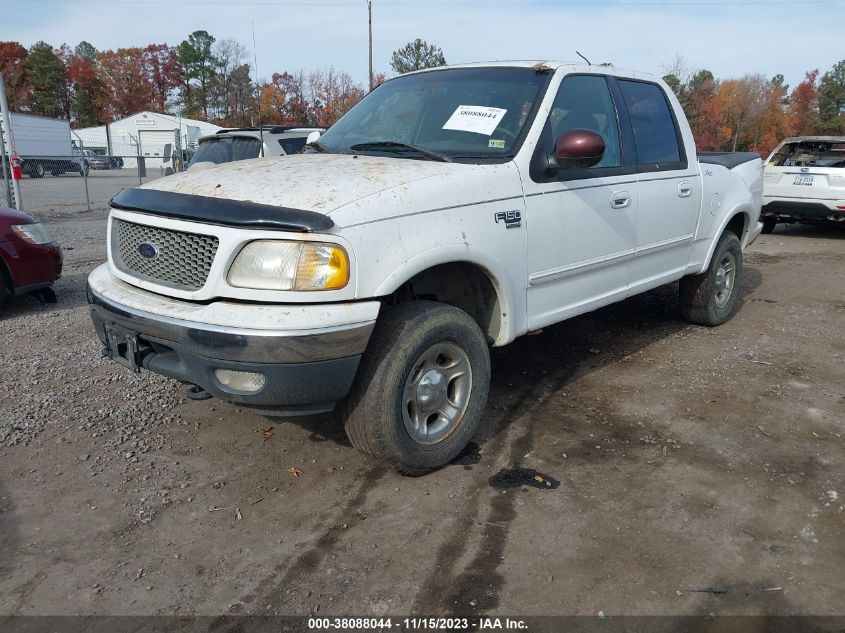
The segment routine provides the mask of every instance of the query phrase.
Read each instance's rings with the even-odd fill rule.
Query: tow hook
[[[196,401],[201,401],[206,400],[212,398],[212,395],[210,394],[202,388],[196,385],[192,385],[186,389],[186,398]]]

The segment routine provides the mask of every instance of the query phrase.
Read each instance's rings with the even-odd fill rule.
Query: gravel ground
[[[460,613],[581,614],[845,614],[845,480],[843,434],[845,406],[845,293],[845,230],[792,227],[761,238],[748,255],[741,313],[728,324],[713,330],[688,326],[679,319],[675,286],[668,286],[522,339],[493,354],[493,384],[484,429],[456,463],[424,478],[408,479],[380,469],[350,448],[334,415],[291,420],[268,419],[217,401],[191,402],[177,383],[145,373],[135,375],[102,358],[85,309],[84,279],[104,258],[104,213],[47,217],[65,249],[66,271],[56,288],[60,303],[47,306],[27,297],[10,303],[0,321],[0,614],[309,614]],[[550,485],[533,486],[537,473]],[[724,593],[690,591],[723,587]]]

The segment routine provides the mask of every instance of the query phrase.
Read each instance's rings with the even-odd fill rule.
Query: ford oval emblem
[[[803,173],[809,172],[809,168],[807,167],[802,167],[801,170],[802,174]]]
[[[148,259],[155,259],[158,255],[159,251],[157,246],[153,243],[149,242],[143,242],[138,245],[138,252],[143,258]]]

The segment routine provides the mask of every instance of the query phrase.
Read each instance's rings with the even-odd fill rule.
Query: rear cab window
[[[769,160],[769,165],[777,167],[798,167],[845,168],[845,142],[809,141],[797,141],[784,144]]]

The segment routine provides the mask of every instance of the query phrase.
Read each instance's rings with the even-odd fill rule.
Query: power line
[[[614,8],[662,7],[667,8],[689,6],[757,6],[788,5],[796,7],[819,5],[845,5],[845,0],[678,0],[670,1],[648,0],[621,1],[597,0],[593,1],[577,0],[573,2],[532,2],[531,7],[557,7],[563,9],[575,7],[591,7]],[[360,4],[356,3],[320,0],[313,2],[298,0],[182,0],[181,6],[219,5],[224,6],[241,6],[246,5],[288,7],[332,7],[359,8]],[[477,3],[464,1],[404,2],[379,2],[380,7],[426,8],[477,7]],[[104,4],[115,6],[135,4],[135,0],[120,2],[116,0],[40,0],[42,4]],[[499,2],[493,0],[485,2],[485,7],[517,8],[526,6],[507,0]],[[144,4],[173,4],[172,0],[144,0]]]

